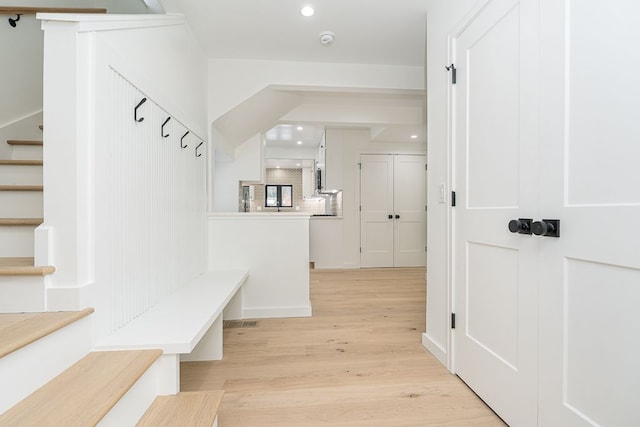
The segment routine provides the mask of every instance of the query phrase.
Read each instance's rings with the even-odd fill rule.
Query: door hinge
[[[429,210],[428,209],[428,207],[426,204],[425,206],[425,211]]]
[[[455,85],[457,80],[457,71],[453,63],[449,66],[445,66],[445,67],[447,71],[451,71],[451,83]]]
[[[427,246],[424,247],[425,251],[426,253],[427,251]]]
[[[428,170],[428,166],[429,165],[425,164],[425,170]]]
[[[454,207],[456,206],[456,193],[457,192],[453,191],[451,193],[451,206]]]
[[[451,313],[451,329],[455,329],[456,328],[456,324],[455,322],[456,318],[455,313]]]
[[[360,253],[362,253],[362,247],[360,247]]]
[[[360,213],[362,211],[362,207],[360,204],[359,209]]]
[[[362,163],[358,163],[358,166],[361,171],[362,168]]]

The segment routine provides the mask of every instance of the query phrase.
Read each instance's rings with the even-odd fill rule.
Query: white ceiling
[[[289,149],[303,148],[307,149],[312,148],[317,148],[324,132],[324,126],[304,125],[280,124],[265,132],[266,143],[268,147],[277,147]]]
[[[423,66],[425,49],[426,0],[421,0],[159,0],[167,13],[184,13],[209,58],[241,58],[279,60]],[[337,36],[332,47],[324,47],[319,42],[319,33],[329,29]],[[315,8],[315,15],[309,18],[303,17],[299,11],[307,3]]]

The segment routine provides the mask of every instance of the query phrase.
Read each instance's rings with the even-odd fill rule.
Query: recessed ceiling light
[[[298,126],[297,129],[298,131],[302,131],[304,129],[303,126]]]
[[[277,165],[276,168],[279,169],[280,167],[281,166]]]
[[[414,134],[412,136],[411,134],[411,139],[417,139],[418,137],[418,135]]]
[[[299,163],[297,163],[296,166],[299,167],[302,165]]]
[[[297,141],[298,146],[299,145],[302,145],[302,141]]]
[[[311,6],[307,5],[308,6],[304,6],[301,10],[301,14],[306,17],[310,17],[314,15],[315,11],[314,10]]]

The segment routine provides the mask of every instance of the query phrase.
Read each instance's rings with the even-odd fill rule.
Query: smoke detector
[[[335,39],[335,35],[333,32],[329,31],[324,31],[320,34],[319,38],[320,42],[323,46],[331,46],[333,43]]]

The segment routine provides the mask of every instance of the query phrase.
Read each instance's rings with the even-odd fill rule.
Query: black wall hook
[[[21,20],[20,19],[22,15],[23,14],[16,14],[16,18],[8,18],[9,25],[14,28],[16,27],[16,23]]]
[[[138,118],[138,108],[142,106],[147,100],[147,99],[145,96],[136,106],[134,109],[134,119],[136,122],[140,122],[144,121],[144,118],[142,117]]]
[[[183,143],[184,138],[191,132],[187,131],[181,138],[180,145],[181,149],[182,147],[183,149],[188,147],[188,145],[184,144]]]
[[[195,149],[195,156],[198,157],[202,156],[202,154],[200,153],[198,153],[198,149],[203,145],[203,142],[199,142],[201,143],[199,144],[198,145]]]
[[[165,134],[164,132],[164,128],[166,124],[170,121],[171,117],[167,117],[167,118],[163,123],[161,127],[161,134],[163,138],[166,138],[171,135],[169,133]]]

